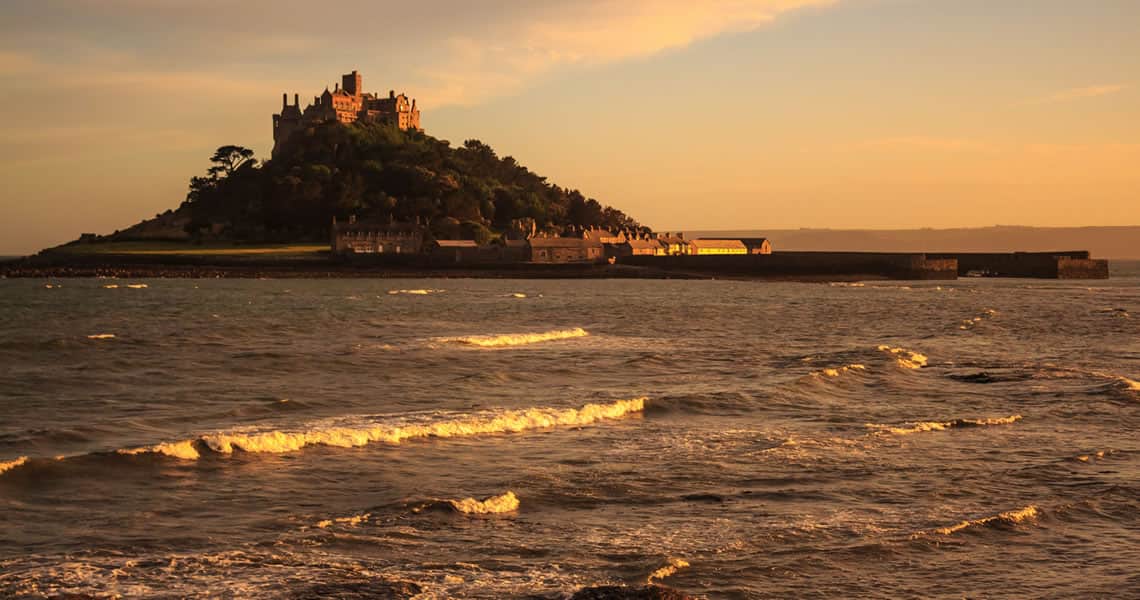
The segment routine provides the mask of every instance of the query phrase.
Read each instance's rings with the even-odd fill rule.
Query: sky
[[[309,100],[356,68],[367,92],[399,91],[417,99],[426,132],[455,144],[477,138],[557,183],[619,208],[657,230],[917,227],[1140,225],[1140,2],[1133,0],[506,0],[337,1],[101,0],[5,0],[0,15],[0,255],[26,253],[76,238],[82,232],[109,233],[180,204],[191,176],[203,173],[213,148],[241,144],[267,158],[272,144],[271,114],[280,110],[283,91]]]

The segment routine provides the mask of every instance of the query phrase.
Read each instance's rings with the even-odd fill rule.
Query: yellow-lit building
[[[689,241],[690,254],[697,255],[745,255],[749,253],[747,246],[741,240],[713,239],[697,239]]]

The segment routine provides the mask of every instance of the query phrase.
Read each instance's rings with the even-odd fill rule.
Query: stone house
[[[541,263],[582,263],[599,262],[604,260],[603,245],[599,242],[588,239],[560,237],[536,237],[528,240],[530,262]]]
[[[410,223],[358,222],[354,217],[350,217],[347,223],[338,222],[334,217],[331,230],[330,243],[333,254],[419,254],[423,247],[424,231],[422,226]]]

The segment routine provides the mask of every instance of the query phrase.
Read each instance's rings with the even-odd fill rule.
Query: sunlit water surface
[[[1014,280],[826,285],[717,281],[277,280],[2,280],[0,288],[0,596],[240,597],[409,596],[424,598],[563,597],[587,585],[659,583],[709,598],[824,597],[1124,597],[1140,586],[1140,281],[1128,274],[1109,281],[1077,282]]]

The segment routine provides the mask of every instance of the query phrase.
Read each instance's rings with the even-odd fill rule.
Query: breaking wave
[[[932,421],[911,423],[909,427],[900,427],[867,423],[866,427],[877,430],[876,432],[903,435],[934,431],[943,431],[948,429],[1012,424],[1022,419],[1022,415],[1013,415],[1008,417],[984,419],[957,419],[949,421]]]
[[[647,583],[651,583],[655,580],[663,579],[674,574],[679,570],[691,566],[689,562],[683,559],[675,558],[669,558],[666,565],[652,572],[647,578]]]
[[[928,357],[920,353],[909,350],[899,347],[891,347],[887,345],[880,345],[876,348],[881,352],[887,353],[893,355],[900,366],[911,369],[919,369],[927,366]]]
[[[371,513],[367,513],[363,514],[346,517],[322,520],[317,523],[316,527],[324,529],[330,527],[334,524],[339,524],[351,526],[355,526],[366,521],[371,517]]]
[[[834,368],[826,368],[814,372],[811,374],[820,377],[828,377],[833,378],[838,377],[843,374],[855,371],[867,371],[867,366],[860,364],[851,364],[840,367]]]
[[[228,455],[236,450],[255,453],[284,453],[297,451],[307,446],[357,447],[376,442],[395,444],[411,439],[463,437],[488,434],[521,432],[526,430],[565,426],[589,425],[599,421],[616,419],[644,411],[646,398],[642,397],[605,404],[587,404],[579,408],[536,408],[488,413],[432,422],[395,425],[385,423],[359,424],[352,426],[328,426],[298,431],[224,432],[204,435],[196,439],[165,443],[137,448],[118,450],[122,454],[136,454],[155,453],[186,460],[199,459],[203,449]]]
[[[400,289],[396,290],[389,290],[388,295],[426,295],[440,293],[444,293],[446,290],[438,289]]]
[[[459,500],[447,500],[446,503],[456,511],[461,513],[482,515],[507,513],[517,511],[520,505],[519,500],[513,491],[508,491],[503,494],[486,498],[480,501],[474,498],[467,498]]]
[[[28,457],[23,456],[13,460],[7,461],[0,461],[0,475],[8,471],[16,468],[28,462]]]
[[[584,337],[590,334],[579,326],[578,328],[558,330],[536,333],[504,334],[434,338],[434,341],[444,343],[454,343],[488,348],[516,346],[552,341]]]
[[[126,287],[132,289],[143,289],[148,288],[148,284],[127,284]]]
[[[1036,506],[1030,505],[1020,509],[1004,512],[993,516],[972,520],[966,520],[954,525],[935,529],[931,532],[943,535],[950,535],[964,529],[981,526],[1012,525],[1034,519],[1040,515],[1040,511]]]
[[[117,451],[119,454],[130,455],[135,455],[155,453],[186,460],[193,460],[199,458],[199,453],[196,447],[194,440],[185,440],[174,442],[166,442],[151,446],[128,449],[121,449]]]
[[[87,336],[88,339],[97,340],[109,339],[113,339],[116,337],[115,334],[105,333],[101,333],[97,334],[92,334]]]

